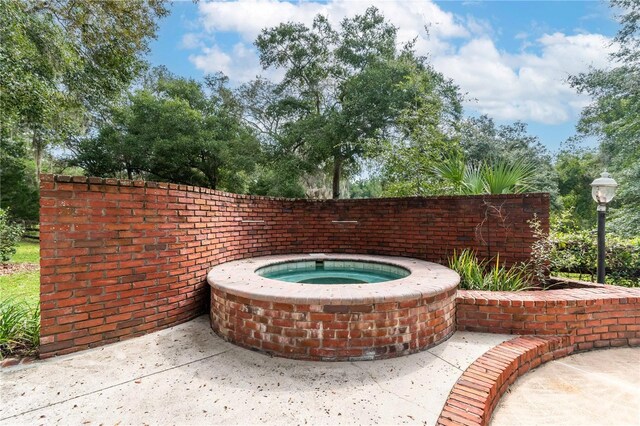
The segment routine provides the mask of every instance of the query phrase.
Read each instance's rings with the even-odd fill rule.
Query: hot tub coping
[[[330,253],[307,253],[256,257],[224,263],[213,267],[207,275],[207,281],[210,286],[230,294],[255,300],[295,304],[334,305],[352,305],[403,301],[419,297],[428,298],[447,293],[457,287],[461,278],[456,272],[442,265],[413,258],[386,256]],[[285,282],[260,276],[255,271],[260,268],[274,264],[288,262],[296,260],[342,260],[381,263],[400,267],[411,271],[409,276],[395,280],[377,283],[357,284],[309,284]]]

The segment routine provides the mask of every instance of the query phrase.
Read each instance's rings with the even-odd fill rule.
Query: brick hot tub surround
[[[215,332],[225,339],[241,346],[279,356],[298,359],[339,361],[380,359],[404,355],[426,349],[448,338],[455,330],[455,298],[459,277],[457,273],[441,265],[416,259],[380,256],[327,254],[268,256],[226,263],[214,267],[209,273],[207,279],[211,287],[211,325]],[[407,277],[379,283],[349,284],[305,284],[280,281],[259,276],[255,271],[262,267],[294,260],[342,260],[381,263],[401,267],[411,272]]]

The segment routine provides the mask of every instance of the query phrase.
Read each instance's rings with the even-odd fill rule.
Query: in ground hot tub
[[[289,282],[307,284],[353,284],[376,283],[395,280],[410,275],[410,271],[404,268],[387,263],[332,259],[328,260],[318,258],[311,260],[297,260],[274,264],[259,268],[255,272],[262,277]]]
[[[315,254],[258,257],[226,263],[214,267],[208,274],[208,281],[211,287],[211,326],[216,333],[227,340],[244,347],[283,357],[314,360],[350,360],[379,359],[403,355],[426,349],[448,338],[454,331],[455,294],[459,276],[453,271],[441,265],[410,258],[360,255]]]

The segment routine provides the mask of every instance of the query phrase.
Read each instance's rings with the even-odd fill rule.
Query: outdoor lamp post
[[[614,197],[616,189],[618,185],[616,181],[612,178],[610,174],[605,171],[591,183],[592,191],[592,197],[598,204],[597,208],[598,214],[598,252],[597,275],[597,283],[605,284],[605,224],[606,206]]]

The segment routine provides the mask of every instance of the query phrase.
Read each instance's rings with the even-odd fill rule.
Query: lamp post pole
[[[618,186],[616,181],[612,178],[610,174],[604,171],[601,176],[593,181],[591,185],[592,189],[592,197],[598,204],[597,208],[598,214],[598,234],[597,238],[598,242],[597,279],[597,283],[605,284],[605,225],[607,204],[614,198],[615,190]]]
[[[606,209],[606,204],[598,204],[598,233],[597,237],[598,245],[597,276],[597,282],[603,284],[605,283],[605,231]]]

